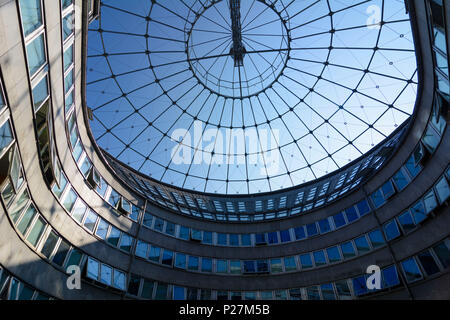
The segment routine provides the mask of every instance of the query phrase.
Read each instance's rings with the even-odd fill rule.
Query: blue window
[[[306,236],[304,226],[302,226],[294,228],[294,231],[296,240],[301,240],[306,238]]]
[[[212,259],[208,258],[202,258],[202,266],[201,268],[202,272],[212,272]]]
[[[416,262],[413,257],[402,262],[401,263],[406,279],[408,283],[414,282],[419,280],[422,279],[422,275]]]
[[[391,181],[389,179],[381,188],[383,192],[385,201],[386,200],[389,199],[395,192],[394,188]]]
[[[370,212],[370,208],[368,202],[365,200],[363,200],[356,204],[359,212],[359,214],[361,217],[365,215]]]
[[[255,273],[256,271],[256,265],[255,261],[244,261],[244,273]]]
[[[356,254],[355,250],[351,241],[341,244],[341,249],[344,259],[347,259],[355,256]]]
[[[216,260],[216,272],[219,273],[228,273],[228,261],[226,260]]]
[[[242,246],[251,246],[251,238],[250,234],[242,234],[241,237],[241,242]]]
[[[63,28],[63,40],[65,41],[73,32],[74,27],[73,22],[73,14],[69,14],[64,17],[62,22]]]
[[[359,277],[353,278],[352,280],[354,292],[356,296],[360,296],[367,293],[368,291],[367,287],[366,282],[365,276],[361,276]]]
[[[239,246],[239,235],[237,234],[230,234],[229,236],[230,246]]]
[[[190,229],[184,226],[180,226],[179,234],[179,238],[183,239],[184,240],[189,240]]]
[[[324,300],[336,300],[335,293],[334,295],[333,285],[331,284],[324,284],[322,285],[321,286],[322,296]]]
[[[397,190],[401,191],[402,190],[408,185],[408,181],[406,177],[403,173],[402,170],[400,170],[393,176],[393,180]]]
[[[317,286],[307,287],[307,294],[308,300],[320,300],[320,298],[319,287]]]
[[[281,242],[283,243],[291,241],[290,233],[289,230],[282,230],[281,232],[280,230],[280,234]]]
[[[450,251],[445,243],[446,242],[442,242],[437,245],[433,247],[433,249],[436,255],[444,268],[446,268],[450,267]]]
[[[365,236],[364,235],[360,237],[355,239],[354,241],[359,254],[363,254],[369,251],[370,251],[370,246]]]
[[[173,289],[173,300],[186,300],[185,289],[185,288],[177,286],[174,286]]]
[[[161,249],[158,247],[152,245],[150,248],[149,253],[148,259],[151,261],[157,262],[157,263],[159,262]]]
[[[443,177],[436,185],[436,189],[440,204],[441,203],[442,203],[448,199],[450,195],[450,189],[445,177]]]
[[[175,260],[175,265],[173,265],[177,268],[186,269],[186,255],[182,253],[176,253]]]
[[[335,246],[326,249],[328,257],[328,259],[330,262],[331,263],[341,261],[341,256],[339,250],[337,246]]]
[[[398,220],[401,225],[404,232],[404,233],[408,233],[414,229],[416,227],[412,217],[409,211],[406,211],[398,217]]]
[[[424,220],[426,219],[426,215],[424,206],[422,202],[420,201],[419,201],[411,208],[411,212],[413,216],[415,223],[418,224]]]
[[[388,222],[388,223],[384,225],[384,231],[387,241],[389,241],[396,238],[400,236],[400,232],[395,219]]]
[[[300,255],[300,262],[303,269],[305,269],[312,268],[313,266],[312,259],[310,254],[302,254],[304,255]]]
[[[151,228],[153,220],[153,216],[147,212],[145,212],[144,215],[143,221],[143,225],[149,228]]]
[[[26,49],[27,53],[28,65],[30,76],[34,75],[46,62],[45,50],[44,41],[44,34],[40,34],[39,36],[35,38],[32,42],[27,45]]]
[[[14,139],[9,121],[7,121],[2,125],[0,127],[0,153],[7,147],[9,146]]]
[[[433,190],[431,190],[425,195],[423,199],[424,201],[426,213],[428,214],[434,210],[437,206],[437,201],[434,193]]]
[[[173,258],[173,252],[169,250],[165,249],[163,253],[162,260],[162,264],[170,266],[172,266]]]
[[[328,219],[322,219],[324,220],[320,220],[319,223],[320,232],[321,234],[326,233],[331,231],[331,228]]]
[[[205,244],[212,244],[212,232],[208,231],[203,231],[203,237],[202,242]]]
[[[64,67],[64,71],[67,71],[70,66],[72,65],[73,61],[73,45],[72,45],[64,51],[63,57]]]
[[[264,233],[258,233],[260,234],[256,234],[255,239],[256,245],[260,245],[267,244],[266,238]]]
[[[285,257],[284,259],[285,271],[287,272],[291,271],[295,271],[297,268],[295,260],[295,257]]]
[[[325,256],[324,251],[320,250],[313,253],[315,264],[317,266],[321,266],[327,264],[327,262]]]
[[[418,258],[424,270],[428,276],[430,276],[439,272],[440,270],[431,254],[429,250],[427,250],[423,252],[419,254],[418,253]]]
[[[416,167],[415,163],[414,156],[413,154],[408,160],[405,165],[405,166],[409,173],[413,179],[422,169],[422,167],[419,163]]]
[[[269,244],[277,244],[278,242],[278,236],[277,232],[269,232],[268,235],[268,240]]]
[[[306,226],[308,237],[311,237],[317,235],[318,233],[317,227],[315,223],[313,223],[306,225]]]
[[[384,198],[382,194],[381,189],[379,189],[374,192],[374,193],[371,194],[371,198],[373,203],[376,209],[382,206],[385,202]]]
[[[358,219],[358,215],[356,210],[353,206],[346,209],[345,212],[347,219],[348,223],[352,223],[354,221]]]
[[[173,236],[175,235],[175,224],[171,222],[167,221],[165,231],[166,234]]]
[[[46,74],[40,81],[33,89],[32,91],[33,99],[34,110],[36,111],[41,107],[42,103],[46,100],[49,95],[48,88],[48,78]]]
[[[189,256],[188,259],[188,270],[194,271],[198,271],[199,265],[199,257],[193,256]]]
[[[336,228],[339,228],[345,225],[346,223],[344,216],[342,212],[340,212],[333,216],[334,225],[335,223]]]
[[[227,236],[227,234],[219,233],[217,235],[217,243],[218,245],[222,245],[224,246],[228,245]]]
[[[160,219],[161,218],[156,218],[155,221],[153,228],[155,230],[159,232],[162,232],[164,227],[164,220]]]
[[[29,35],[35,30],[39,28],[42,24],[41,4],[41,0],[20,0],[19,2],[21,14],[22,24],[25,36]]]
[[[397,271],[395,265],[386,268],[382,270],[383,280],[383,288],[387,288],[395,286],[400,284],[400,282]]]
[[[260,273],[268,273],[269,271],[269,265],[267,260],[258,260],[256,264],[257,264],[257,272]]]
[[[377,248],[383,245],[384,245],[385,242],[384,241],[383,236],[380,230],[378,229],[376,229],[368,234],[373,248]]]

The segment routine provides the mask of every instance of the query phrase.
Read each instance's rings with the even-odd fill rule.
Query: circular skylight
[[[193,0],[102,1],[100,19],[90,24],[88,46],[87,87],[87,105],[93,112],[92,131],[100,147],[122,162],[150,177],[168,184],[187,189],[220,194],[246,194],[272,191],[302,184],[333,172],[362,156],[387,137],[412,114],[416,98],[417,84],[417,68],[410,23],[403,0],[371,1],[280,0],[276,1],[244,0],[199,1]]]

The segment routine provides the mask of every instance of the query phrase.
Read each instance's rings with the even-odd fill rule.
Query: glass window
[[[175,224],[171,222],[167,222],[166,224],[165,233],[172,236],[175,236]]]
[[[217,291],[217,300],[228,300],[228,292],[226,291]]]
[[[153,220],[153,216],[147,212],[145,212],[144,215],[143,221],[143,225],[149,228],[151,228]]]
[[[294,228],[294,232],[295,234],[296,240],[301,240],[306,238],[306,234],[305,231],[304,226],[302,226]]]
[[[99,268],[99,262],[89,257],[88,259],[87,268],[87,277],[92,279],[94,280],[98,280]]]
[[[112,281],[112,268],[109,266],[105,264],[101,264],[101,270],[100,281],[105,284],[109,286],[111,285]]]
[[[58,265],[61,266],[63,266],[65,260],[68,252],[70,248],[70,245],[64,240],[62,240],[53,258],[53,262]]]
[[[73,24],[73,14],[71,13],[64,17],[62,22],[63,26],[63,40],[65,41],[73,32],[74,27]]]
[[[373,203],[376,209],[383,205],[385,201],[380,188],[373,193],[371,194],[371,198]]]
[[[126,274],[116,269],[114,269],[114,281],[113,285],[114,287],[119,289],[125,291],[126,287],[125,283],[126,283]]]
[[[48,259],[49,259],[57,242],[59,238],[54,231],[51,231],[48,236],[41,250],[41,253]]]
[[[62,6],[63,10],[67,8],[72,4],[73,0],[62,0]]]
[[[422,275],[416,262],[413,257],[402,262],[401,263],[407,282],[414,282],[418,280],[422,279]]]
[[[16,223],[19,218],[21,213],[28,203],[29,197],[29,195],[27,189],[24,189],[24,190],[20,196],[17,201],[15,201],[13,206],[11,207],[9,211],[8,211],[13,222]]]
[[[40,27],[42,23],[41,0],[20,0],[19,3],[21,15],[23,29],[25,36],[27,36]]]
[[[250,234],[242,234],[241,237],[241,242],[242,246],[251,246],[251,238]]]
[[[180,226],[179,237],[180,238],[184,240],[189,240],[189,228],[188,228],[184,226]]]
[[[353,206],[346,209],[345,208],[345,213],[348,223],[351,223],[358,219],[358,214],[355,208]]]
[[[44,41],[44,35],[43,33],[36,37],[33,41],[27,45],[26,49],[27,53],[28,65],[30,76],[34,75],[46,62],[45,50]]]
[[[67,94],[71,88],[72,88],[74,79],[73,78],[73,69],[65,76],[64,81],[65,94]]]
[[[0,154],[12,143],[14,139],[9,121],[7,121],[2,125],[0,127]]]
[[[79,266],[80,263],[83,256],[83,254],[77,249],[73,248],[71,252],[70,256],[66,264],[66,267],[71,266]]]
[[[405,166],[409,173],[413,178],[421,171],[422,167],[420,164],[415,165],[414,155],[412,155],[408,160],[405,165]]]
[[[34,293],[34,289],[24,284],[22,284],[22,287],[19,295],[18,300],[31,300]]]
[[[160,219],[161,218],[156,218],[155,221],[153,228],[155,230],[159,232],[162,232],[164,227],[164,220]]]
[[[71,188],[70,188],[65,197],[63,202],[63,206],[65,207],[68,212],[71,212],[76,201],[78,197],[74,190]]]
[[[162,257],[162,259],[161,263],[164,265],[172,266],[173,260],[173,252],[169,250],[165,249],[164,249]]]
[[[352,258],[352,257],[356,256],[355,248],[353,247],[353,243],[350,241],[340,245],[341,249],[344,259]]]
[[[295,261],[295,257],[286,257],[284,258],[285,272],[288,272],[297,270],[296,262]]]
[[[219,233],[217,233],[217,243],[218,245],[222,245],[226,246],[227,244],[227,234]]]
[[[284,230],[280,231],[280,234],[281,242],[284,243],[291,241],[290,233],[289,230]]]
[[[72,45],[65,50],[67,51],[64,51],[63,59],[64,63],[64,71],[65,73],[72,64],[73,62],[73,45]]]
[[[212,272],[212,259],[203,257],[202,260],[202,264],[201,271],[204,272]]]
[[[368,234],[373,248],[377,248],[383,245],[384,245],[385,242],[384,241],[383,236],[380,230],[378,229],[376,229]]]
[[[354,292],[356,296],[360,296],[366,293],[367,293],[368,289],[367,289],[365,276],[361,276],[359,277],[353,278],[352,281]]]
[[[327,263],[324,251],[320,250],[313,253],[315,264],[316,266],[320,266],[328,264]]]
[[[383,280],[383,287],[386,288],[395,286],[401,283],[398,277],[397,271],[395,265],[393,265],[382,270]]]
[[[186,269],[186,255],[182,253],[176,253],[175,260],[175,265],[173,265],[177,268]]]
[[[365,215],[370,212],[370,208],[368,202],[365,200],[360,201],[362,202],[357,203],[357,207],[359,212],[359,214],[361,217]]]
[[[287,300],[287,291],[285,290],[276,290],[275,293],[275,300]]]
[[[368,242],[365,236],[364,235],[360,237],[355,239],[354,241],[359,254],[363,254],[371,250]]]
[[[263,291],[259,294],[261,294],[261,300],[272,300],[273,298],[273,292],[271,291]]]
[[[185,289],[184,287],[174,286],[173,289],[173,300],[186,300]]]
[[[314,267],[313,266],[312,259],[310,254],[304,254],[300,255],[300,261],[302,268],[302,269],[306,269]]]
[[[194,271],[198,271],[199,265],[199,257],[193,256],[189,256],[188,259],[188,270]]]
[[[434,210],[437,206],[437,203],[435,195],[433,191],[433,189],[426,194],[425,195],[423,199],[425,206],[426,213],[428,214]]]
[[[424,220],[426,219],[426,215],[424,206],[422,202],[420,201],[419,201],[411,208],[411,212],[413,216],[415,223],[418,224]]]
[[[150,248],[149,252],[149,256],[148,258],[150,261],[159,262],[161,249],[158,247],[151,245]]]
[[[256,300],[256,292],[244,292],[244,299],[247,300]]]
[[[386,200],[390,198],[395,192],[394,188],[391,181],[389,179],[386,183],[385,182],[381,188],[383,192],[384,197]]]
[[[91,232],[93,232],[98,216],[94,211],[90,210],[89,210],[85,220],[84,223],[84,227]]]
[[[36,221],[27,238],[28,242],[29,241],[35,248],[47,224],[45,222],[42,217],[39,217]]]
[[[159,283],[158,282],[155,295],[155,299],[158,300],[165,300],[167,299],[168,291],[168,286],[167,284]]]
[[[219,273],[227,273],[228,271],[228,265],[227,260],[216,260],[216,272]]]
[[[339,281],[335,282],[336,291],[338,296],[340,300],[346,300],[351,299],[351,293],[350,289],[346,280],[341,280],[343,281]]]
[[[260,273],[267,273],[269,272],[269,268],[268,261],[266,260],[257,260],[256,262],[257,268],[257,272]]]
[[[289,292],[290,300],[302,300],[302,293],[300,288],[295,288],[293,289],[289,289]]]
[[[146,242],[139,240],[138,239],[135,252],[136,254],[136,256],[146,259],[147,257],[147,253],[148,245]]]
[[[329,262],[331,263],[341,261],[341,256],[339,250],[337,246],[335,246],[326,249]]]
[[[99,237],[104,240],[106,239],[107,233],[109,227],[109,223],[105,220],[101,218],[100,217],[100,221],[97,227],[96,233],[95,234]]]
[[[72,216],[77,222],[81,224],[83,220],[87,207],[85,203],[80,199],[78,199],[73,209]]]
[[[442,177],[436,185],[436,189],[439,200],[439,201],[441,204],[449,198],[450,194],[449,184],[448,183],[445,177]]]
[[[331,231],[331,228],[328,219],[322,219],[324,220],[320,220],[319,223],[320,233],[323,234]]]
[[[405,175],[403,174],[402,170],[400,170],[393,176],[393,180],[397,189],[397,190],[401,191],[402,190],[408,185],[408,181]]]
[[[400,236],[400,232],[395,219],[388,222],[388,223],[384,225],[384,230],[385,236],[387,241],[389,241],[396,238]]]
[[[34,110],[37,111],[44,101],[48,98],[49,94],[48,87],[48,78],[46,74],[33,89],[32,91],[33,99]]]
[[[119,241],[120,235],[121,234],[120,230],[113,226],[111,226],[111,229],[107,238],[107,242],[114,246],[115,247],[117,247]]]
[[[415,229],[415,224],[411,215],[409,211],[406,211],[398,217],[398,220],[402,228],[405,233],[409,233],[411,231]]]
[[[141,297],[145,299],[152,299],[153,295],[154,282],[146,279],[145,278],[143,284],[142,288]]]
[[[278,242],[278,236],[277,232],[269,232],[268,235],[268,240],[269,244],[277,244]]]
[[[423,252],[419,254],[418,253],[418,258],[424,270],[428,276],[430,276],[439,272],[440,270],[429,250],[427,250]]]
[[[244,261],[244,273],[255,273],[256,271],[255,261]]]
[[[124,251],[129,252],[131,251],[131,249],[133,242],[133,238],[129,235],[125,233],[122,233],[122,236],[120,242],[120,249]]]
[[[317,227],[315,223],[313,223],[306,225],[306,226],[308,237],[311,237],[317,235],[318,233]]]
[[[271,265],[271,272],[274,273],[279,273],[283,272],[281,259],[277,258],[279,259],[271,259],[270,263]]]
[[[333,216],[333,220],[336,228],[339,228],[345,225],[346,223],[344,216],[342,212],[339,212],[339,213]]]
[[[433,249],[436,255],[444,268],[446,268],[450,267],[450,251],[447,246],[445,242],[441,242],[441,243],[433,247]]]
[[[232,260],[234,261],[230,261],[230,273],[233,274],[241,274],[241,262],[238,260]]]
[[[24,235],[28,229],[37,211],[32,203],[28,208],[23,216],[20,221],[17,227],[19,231],[22,235]]]
[[[313,286],[311,287],[306,288],[308,300],[320,300],[319,286]]]
[[[239,246],[239,235],[237,234],[230,234],[229,236],[230,246]]]
[[[207,244],[212,244],[212,232],[208,231],[203,231],[202,243]]]
[[[321,285],[321,290],[323,299],[326,300],[336,300],[335,294],[334,291],[333,286],[330,282],[330,284],[325,284]]]
[[[131,274],[130,279],[128,284],[128,288],[127,292],[132,295],[137,296],[138,296],[139,293],[140,277],[137,276],[133,274]]]

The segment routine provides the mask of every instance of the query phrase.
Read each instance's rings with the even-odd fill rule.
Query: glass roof
[[[205,1],[192,0],[116,1],[102,1],[100,19],[92,23],[89,30],[87,78],[87,106],[93,110],[92,132],[101,148],[123,163],[159,181],[186,189],[219,194],[250,194],[277,190],[302,184],[333,172],[365,154],[399,127],[413,112],[417,89],[417,68],[410,23],[403,0],[376,1],[324,0],[233,0]]]

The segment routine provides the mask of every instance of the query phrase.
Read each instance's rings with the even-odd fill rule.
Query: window
[[[201,271],[204,272],[212,272],[212,259],[208,258],[202,258],[202,264]]]
[[[78,197],[74,190],[71,188],[70,188],[65,197],[63,202],[63,206],[65,207],[68,212],[71,212],[76,201]]]
[[[400,232],[395,219],[390,221],[384,225],[384,230],[385,236],[387,241],[390,241],[400,236]]]
[[[174,236],[175,234],[175,224],[170,222],[167,222],[166,224],[165,233],[171,236]]]
[[[25,36],[27,36],[37,29],[42,25],[41,1],[42,0],[20,0],[19,3],[22,23],[23,29]]]
[[[30,76],[33,76],[46,62],[45,50],[44,41],[44,34],[41,34],[37,37],[30,43],[26,46],[28,65]]]
[[[449,198],[450,194],[450,190],[448,182],[447,182],[445,177],[442,177],[436,185],[436,189],[439,200],[439,204],[440,202],[441,204]]]
[[[74,248],[73,248],[70,254],[70,256],[66,264],[66,268],[69,266],[79,266],[80,262],[81,262],[83,255],[80,251]]]
[[[419,280],[422,279],[422,275],[416,262],[413,257],[402,262],[401,263],[407,282],[411,283]]]
[[[277,244],[278,242],[278,236],[277,232],[269,232],[268,235],[268,243],[271,244]]]
[[[189,228],[188,228],[184,226],[180,226],[179,237],[180,238],[184,240],[189,240]]]
[[[345,210],[345,213],[348,223],[351,223],[358,219],[358,215],[356,210],[355,207],[350,207]]]
[[[114,269],[114,281],[113,286],[123,291],[125,291],[126,287],[125,283],[126,283],[126,274],[116,269]]]
[[[141,297],[145,299],[152,299],[153,295],[154,282],[146,279],[145,278],[143,284],[142,288]]]
[[[302,269],[306,269],[314,267],[313,266],[312,259],[310,254],[304,254],[300,255],[300,261],[302,268]]]
[[[255,273],[256,271],[255,261],[244,261],[244,273]]]
[[[46,223],[43,219],[42,217],[38,217],[38,218],[35,222],[27,238],[28,242],[29,241],[35,248],[47,224]]]
[[[216,260],[216,272],[219,273],[227,273],[228,271],[228,265],[227,260]]]
[[[73,62],[73,45],[71,45],[65,50],[63,56],[64,67],[64,71],[65,73],[72,64]]]
[[[41,250],[41,253],[48,259],[49,259],[59,238],[54,231],[51,231],[48,236]]]
[[[111,285],[112,277],[112,268],[109,266],[105,264],[101,264],[101,268],[100,281],[101,282],[109,286]]]
[[[194,271],[198,271],[199,265],[199,258],[195,256],[189,256],[188,259],[188,270]]]
[[[33,89],[32,91],[34,110],[35,112],[40,108],[44,101],[48,98],[49,94],[48,87],[48,77],[46,74]]]
[[[359,212],[359,214],[361,217],[365,215],[370,212],[370,208],[368,202],[365,200],[360,201],[362,202],[357,203],[357,207]]]
[[[73,0],[62,0],[62,8],[63,10],[67,8],[72,4]]]
[[[230,261],[230,273],[233,274],[241,274],[241,262],[238,260],[233,260],[235,261]]]
[[[64,240],[62,240],[53,258],[53,262],[59,266],[63,266],[65,260],[68,252],[70,248],[70,245]]]
[[[98,216],[94,211],[90,210],[89,211],[84,222],[84,227],[92,233],[95,227]]]
[[[131,249],[133,242],[133,238],[129,235],[125,233],[122,233],[122,236],[120,240],[120,249],[124,251],[129,252],[131,251]]]
[[[391,181],[389,179],[386,183],[385,182],[381,188],[383,192],[384,198],[386,200],[390,198],[395,192],[394,188]]]
[[[120,235],[120,230],[113,226],[111,226],[111,229],[107,238],[107,242],[114,246],[115,247],[117,247],[119,241]]]
[[[426,194],[425,195],[423,201],[424,199],[425,210],[426,214],[428,214],[434,210],[437,206],[437,203],[435,195],[433,191],[433,189]]]
[[[239,235],[237,234],[230,234],[229,236],[230,246],[239,246]]]
[[[384,198],[382,194],[381,189],[379,189],[374,192],[374,193],[371,194],[371,198],[373,203],[376,209],[382,206],[385,202]]]
[[[172,266],[173,260],[173,252],[169,250],[165,249],[164,249],[162,257],[162,259],[161,263],[164,265]]]
[[[173,289],[173,300],[186,300],[185,289],[184,287],[174,286]]]
[[[131,274],[130,279],[128,285],[128,293],[135,296],[138,296],[139,292],[140,278],[137,276],[133,274]]]
[[[306,226],[308,237],[311,237],[317,235],[318,233],[317,227],[315,223],[313,223],[306,225]]]
[[[347,300],[351,299],[351,293],[350,289],[346,280],[341,280],[343,281],[339,281],[335,282],[336,291],[338,296],[340,300]]]
[[[356,296],[360,296],[366,293],[367,293],[368,289],[367,289],[365,276],[361,276],[359,277],[353,278],[352,281],[354,292]]]
[[[401,191],[402,190],[408,185],[408,181],[405,175],[403,174],[402,170],[400,170],[393,176],[393,180],[397,189],[397,190]]]
[[[162,232],[164,227],[164,220],[160,219],[161,218],[157,218],[155,219],[154,228],[153,226],[154,230],[155,230],[159,232]]]
[[[109,223],[103,219],[101,218],[99,223],[97,227],[96,234],[99,237],[104,240],[106,239],[107,233],[109,227]]]
[[[242,246],[251,246],[251,238],[250,234],[242,234],[241,237],[241,242]]]
[[[324,251],[320,250],[313,253],[315,264],[316,266],[320,266],[328,264],[327,263]]]
[[[319,223],[320,233],[323,234],[331,231],[331,228],[328,219],[322,219],[324,220],[320,220]]]
[[[368,234],[373,248],[377,248],[383,245],[384,245],[385,242],[384,241],[383,236],[380,230],[376,229]]]
[[[89,278],[97,281],[98,280],[99,268],[99,263],[95,260],[89,257],[88,259],[87,268],[87,277]]]
[[[280,234],[281,242],[284,243],[291,241],[290,232],[289,230],[284,230],[280,231]]]
[[[336,300],[336,298],[334,292],[333,286],[330,282],[330,284],[325,284],[321,285],[321,290],[323,299],[326,300]]]
[[[340,245],[341,249],[344,259],[352,258],[352,257],[356,256],[356,254],[355,250],[351,241],[350,241]]]
[[[413,216],[415,223],[418,224],[427,218],[426,217],[425,209],[422,202],[420,201],[419,201],[411,208],[411,212]]]
[[[33,204],[31,205],[30,205],[21,219],[17,227],[17,228],[22,235],[24,235],[27,231],[33,219],[37,212]]]
[[[423,252],[419,254],[418,253],[418,258],[424,270],[428,276],[430,276],[439,272],[440,270],[429,250],[427,250]]]
[[[64,17],[62,22],[63,32],[63,41],[65,41],[71,34],[72,36],[74,26],[73,25],[73,14],[71,13],[69,14],[68,14]]]
[[[295,262],[295,257],[286,257],[284,258],[285,272],[288,272],[297,270],[296,261]]]
[[[0,125],[0,154],[12,143],[14,139],[9,121],[6,121],[4,124]]]
[[[207,231],[203,231],[203,235],[202,242],[205,244],[212,244],[212,232]]]
[[[398,218],[398,220],[404,232],[404,233],[408,233],[413,230],[415,229],[415,224],[411,215],[409,211],[404,212],[406,213],[401,214]]]
[[[155,299],[158,300],[165,300],[167,299],[168,291],[168,286],[167,284],[159,283],[158,282],[155,295]]]
[[[277,258],[279,259],[271,259],[270,263],[271,267],[271,273],[279,273],[283,272],[281,259]]]
[[[226,246],[228,243],[227,238],[227,234],[219,233],[217,233],[217,244],[220,245]]]
[[[306,234],[305,231],[304,226],[302,226],[294,228],[294,231],[296,240],[301,240],[306,238]]]
[[[151,247],[150,245],[149,255],[148,259],[151,261],[156,262],[158,263],[160,258],[160,253],[161,249],[158,247],[152,245]]]
[[[308,300],[320,300],[319,286],[313,286],[311,287],[306,288]]]
[[[267,273],[269,272],[269,268],[267,260],[258,260],[256,261],[257,271],[259,273]]]
[[[339,212],[339,213],[333,216],[333,220],[336,228],[339,228],[345,225],[346,223],[344,216],[342,212]]]
[[[177,268],[186,269],[186,255],[182,253],[176,253],[175,261],[175,265],[173,265]]]
[[[444,268],[446,268],[450,267],[450,251],[447,246],[445,242],[441,242],[441,243],[433,247],[433,249],[436,255]]]
[[[326,249],[329,262],[332,263],[336,262],[341,261],[341,256],[339,250],[337,246],[335,246]]]
[[[395,265],[393,265],[382,270],[383,282],[383,287],[386,288],[392,287],[400,284],[400,281],[398,277],[397,271]]]
[[[139,240],[138,239],[135,252],[137,256],[145,259],[147,257],[147,253],[148,245],[146,242]]]
[[[143,225],[147,227],[147,228],[151,228],[153,220],[153,216],[147,212],[145,212],[144,215],[143,221]]]
[[[290,289],[289,292],[290,300],[302,300],[302,293],[300,288],[296,288],[294,289]]]

